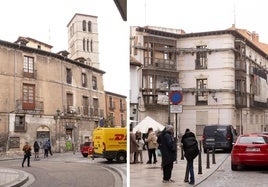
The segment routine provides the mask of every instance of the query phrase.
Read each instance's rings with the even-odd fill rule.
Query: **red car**
[[[86,142],[81,146],[80,150],[81,154],[85,157],[88,157],[88,155],[92,155],[93,153],[94,147],[93,146],[93,142]]]
[[[236,142],[233,147],[231,154],[231,169],[235,171],[238,170],[238,166],[268,166],[268,135],[261,133],[260,134],[254,133],[255,134],[251,134],[241,135],[238,137]]]

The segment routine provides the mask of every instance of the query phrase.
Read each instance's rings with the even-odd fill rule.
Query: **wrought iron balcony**
[[[32,101],[27,101],[20,99],[21,100],[16,100],[16,111],[20,113],[21,112],[30,113],[34,112],[39,113],[43,113],[44,111],[44,103],[45,102],[36,100]]]

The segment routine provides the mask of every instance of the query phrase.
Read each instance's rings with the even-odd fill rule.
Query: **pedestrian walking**
[[[143,152],[142,154],[143,150],[143,147],[144,143],[141,137],[138,137],[137,141],[136,139],[138,146],[138,148],[136,152],[135,163],[143,163]],[[139,160],[140,157],[140,162]]]
[[[48,150],[51,156],[53,155],[51,148],[52,148],[51,145],[50,139],[48,139],[47,143],[48,141]]]
[[[34,144],[34,150],[35,156],[35,160],[38,159],[39,159],[39,153],[40,147],[37,141],[35,141]]]
[[[167,125],[163,131],[159,135],[157,141],[159,145],[159,148],[161,153],[162,161],[161,165],[163,173],[163,183],[174,183],[175,181],[171,179],[172,174],[173,166],[174,161],[176,161],[176,143],[174,140],[174,130],[173,126],[169,125]]]
[[[130,164],[134,164],[135,162],[134,154],[137,150],[138,149],[138,145],[136,141],[136,136],[133,132],[133,130],[134,129],[130,128]]]
[[[148,145],[147,142],[144,141],[147,139],[148,135],[148,133],[142,133],[142,138],[144,142],[143,149],[143,150],[147,150],[148,149]]]
[[[195,183],[194,171],[193,162],[196,157],[199,153],[198,143],[197,141],[194,133],[190,131],[191,130],[187,128],[184,135],[183,136],[181,142],[183,145],[184,155],[187,161],[188,170],[190,175],[190,182],[189,180],[185,180],[185,182],[189,182],[189,184],[194,185]],[[188,176],[187,177],[188,179]]]
[[[24,163],[26,160],[27,158],[27,166],[30,167],[30,163],[31,151],[31,147],[28,142],[26,142],[23,148],[24,153],[24,157],[22,163],[22,167],[24,167]]]
[[[148,153],[149,159],[147,163],[148,164],[152,164],[152,156],[154,160],[153,164],[154,162],[154,165],[157,161],[156,154],[156,149],[158,146],[157,141],[157,137],[153,130],[154,129],[150,127],[148,130],[148,138],[144,141],[148,143]]]
[[[48,157],[49,147],[48,142],[47,140],[44,144],[44,158],[47,158]]]

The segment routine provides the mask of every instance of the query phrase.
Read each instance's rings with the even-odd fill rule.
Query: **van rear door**
[[[220,143],[220,144],[224,143],[225,144],[227,140],[227,126],[218,126],[215,132],[214,131],[215,141]]]

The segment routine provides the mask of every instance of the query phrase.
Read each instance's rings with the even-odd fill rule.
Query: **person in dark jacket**
[[[37,141],[34,142],[34,147],[35,159],[38,159],[39,157],[39,151],[40,147]]]
[[[161,150],[162,161],[163,179],[163,183],[170,183],[175,182],[175,181],[171,179],[173,167],[173,163],[176,159],[176,144],[173,137],[174,131],[173,126],[169,125],[166,126],[166,127],[158,137],[157,142],[159,144],[160,152]]]
[[[53,155],[51,148],[52,148],[51,145],[50,139],[49,138],[47,142],[48,144],[48,150],[51,156]]]
[[[187,164],[190,175],[190,180],[189,184],[194,185],[195,181],[194,173],[193,162],[197,155],[199,154],[198,143],[197,141],[194,133],[190,131],[191,130],[187,128],[184,135],[183,136],[181,142],[183,145],[184,155],[187,161]],[[184,181],[187,182],[189,181]]]
[[[22,167],[24,167],[24,163],[26,160],[27,158],[27,166],[30,167],[30,163],[31,151],[31,147],[27,141],[23,147],[24,155],[24,157],[22,163]]]
[[[44,144],[44,158],[48,158],[49,146],[47,140]]]
[[[134,153],[138,150],[138,146],[139,146],[137,142],[136,141],[136,136],[133,132],[133,130],[134,129],[130,128],[130,164],[135,164],[135,162]]]

